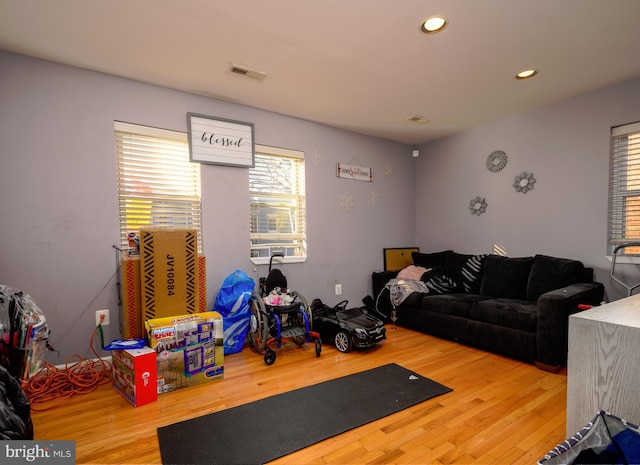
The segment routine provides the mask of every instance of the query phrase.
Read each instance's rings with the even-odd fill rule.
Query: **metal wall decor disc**
[[[508,160],[507,154],[503,151],[500,150],[496,150],[489,155],[486,161],[486,166],[489,171],[494,172],[498,172],[502,170],[507,164]]]

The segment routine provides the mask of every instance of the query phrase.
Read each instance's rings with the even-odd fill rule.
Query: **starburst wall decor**
[[[486,212],[487,204],[487,203],[485,199],[478,196],[477,197],[473,199],[470,201],[469,210],[470,210],[472,214],[478,215],[478,216]]]
[[[370,194],[369,199],[372,205],[377,205],[379,201],[379,194],[373,189]]]
[[[340,201],[340,208],[346,212],[348,212],[352,209],[354,208],[354,200],[351,194],[347,192],[341,196]]]
[[[320,161],[321,156],[320,154],[316,152],[312,152],[311,155],[311,160],[313,164],[313,165],[318,166]]]
[[[523,172],[520,175],[516,176],[514,181],[513,186],[517,192],[521,192],[525,195],[529,190],[533,190],[536,180],[533,176],[533,173]]]

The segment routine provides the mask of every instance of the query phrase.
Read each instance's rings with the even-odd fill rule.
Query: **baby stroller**
[[[291,338],[299,347],[314,339],[316,357],[320,357],[321,349],[320,335],[312,330],[312,317],[311,310],[304,296],[297,292],[288,289],[286,278],[279,269],[272,269],[273,257],[284,257],[284,253],[274,253],[270,259],[268,276],[259,278],[260,294],[254,292],[249,299],[250,313],[249,327],[247,337],[249,344],[253,350],[259,353],[264,352],[264,363],[271,366],[276,360],[276,352],[268,346],[275,342],[280,349],[283,338]]]

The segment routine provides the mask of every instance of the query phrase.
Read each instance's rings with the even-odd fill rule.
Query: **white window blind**
[[[142,227],[167,228],[190,228],[198,230],[198,251],[202,254],[200,164],[190,162],[187,134],[115,121],[114,125],[116,146],[120,231],[122,250],[128,250],[128,232],[136,232]]]
[[[285,261],[303,261],[306,257],[306,224],[304,156],[302,152],[279,148],[256,145],[255,166],[249,170],[251,260],[255,263],[266,263],[273,253],[282,252],[285,256]]]
[[[609,240],[611,245],[609,254],[619,242],[632,242],[640,241],[640,122],[612,128],[611,144],[610,175],[609,222]],[[640,255],[640,247],[629,247],[620,251],[627,255]]]

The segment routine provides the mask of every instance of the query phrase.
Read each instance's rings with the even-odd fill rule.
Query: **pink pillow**
[[[409,266],[402,270],[398,273],[397,278],[415,280],[417,281],[420,280],[423,274],[429,270],[423,267],[413,265],[409,265]]]

